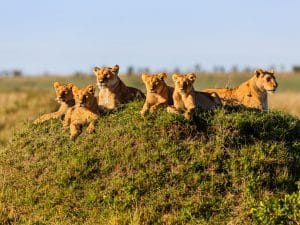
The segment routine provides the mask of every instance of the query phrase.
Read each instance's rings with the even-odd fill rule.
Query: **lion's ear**
[[[194,82],[196,78],[196,75],[193,73],[189,73],[188,72],[187,77],[190,81]]]
[[[272,69],[268,71],[270,72],[268,73],[274,74],[274,72],[275,74],[274,69]]]
[[[113,68],[112,66],[112,71],[116,76],[119,72],[119,65],[116,64]]]
[[[72,90],[74,86],[74,84],[70,83],[68,85],[67,83],[67,88]]]
[[[55,90],[56,89],[60,86],[62,85],[58,82],[55,82],[53,86],[54,86]]]
[[[158,75],[159,79],[164,80],[166,77],[167,79],[167,74],[163,72],[164,73],[159,73]]]
[[[148,74],[144,73],[143,72],[142,77],[143,82],[147,82],[146,81],[149,76]]]
[[[174,81],[176,81],[180,75],[176,73],[172,75],[173,82]]]
[[[257,78],[262,75],[263,75],[263,70],[261,69],[256,69],[255,72],[254,72]]]
[[[91,94],[94,94],[95,93],[95,89],[94,85],[89,85],[86,87],[86,91]]]
[[[78,92],[78,87],[74,85],[72,88],[73,95],[74,94],[77,92]]]
[[[94,74],[97,75],[97,72],[101,69],[99,67],[95,66],[93,69]]]

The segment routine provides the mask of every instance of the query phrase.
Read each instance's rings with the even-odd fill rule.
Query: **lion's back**
[[[211,110],[217,108],[217,107],[222,105],[222,104],[217,94],[214,92],[210,93],[206,92],[201,91],[203,92],[195,92],[195,97],[196,105],[202,109],[207,110]]]
[[[127,86],[124,85],[122,88],[122,93],[119,100],[122,103],[127,103],[131,101],[138,100],[146,99],[145,98],[145,94],[140,90],[136,88]]]

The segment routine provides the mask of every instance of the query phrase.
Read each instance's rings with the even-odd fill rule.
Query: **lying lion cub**
[[[70,107],[72,107],[75,103],[73,96],[72,87],[73,89],[74,85],[70,83],[71,84],[63,85],[58,82],[56,82],[55,81],[54,86],[56,93],[56,100],[60,105],[58,111],[51,113],[45,114],[35,120],[34,123],[35,124],[43,123],[43,122],[53,118],[56,119],[62,118]]]
[[[107,67],[98,68],[100,67],[94,67],[93,71],[97,78],[97,85],[99,89],[99,96],[98,103],[100,110],[111,110],[116,108],[120,104],[124,104],[137,99],[144,99],[145,95],[139,90],[135,88],[126,86],[120,79],[118,75],[119,70],[119,66],[115,65],[113,68]]]
[[[258,69],[254,71],[254,76],[247,81],[243,83],[239,86],[235,88],[221,88],[209,89],[203,90],[210,93],[217,93],[221,100],[224,105],[242,105],[246,107],[259,109],[262,110],[268,110],[268,102],[267,93],[274,93],[278,86],[276,79],[274,75],[274,71],[269,71]]]
[[[197,76],[193,73],[189,73],[185,75],[173,74],[172,78],[174,82],[175,86],[174,90],[173,95],[174,106],[167,108],[168,112],[177,113],[184,113],[185,118],[188,120],[192,119],[195,108],[198,107],[205,110],[211,110],[216,108],[222,105],[220,99],[214,94],[203,92],[194,91],[193,84]]]
[[[147,92],[146,96],[146,100],[141,111],[140,112],[143,117],[147,111],[153,112],[159,108],[159,107],[164,106],[172,105],[173,101],[172,96],[174,88],[170,87],[166,84],[164,80],[167,76],[167,74],[165,73],[160,73],[152,75],[146,74],[142,74],[142,79],[145,84]]]
[[[76,87],[73,88],[73,94],[75,99],[76,105],[71,108],[67,111],[63,123],[63,127],[66,131],[70,127],[70,139],[74,140],[81,132],[82,126],[88,125],[87,130],[88,133],[92,133],[95,128],[95,124],[98,117],[98,109],[97,98],[94,96],[95,92],[95,87],[92,85],[88,85],[87,87],[80,89]]]

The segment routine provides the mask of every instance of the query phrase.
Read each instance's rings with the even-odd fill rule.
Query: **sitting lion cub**
[[[87,130],[88,133],[92,133],[94,131],[97,118],[98,118],[98,109],[97,98],[94,96],[95,92],[95,87],[92,85],[88,85],[87,87],[80,89],[76,87],[73,88],[73,93],[75,100],[75,106],[69,109],[66,114],[63,123],[63,127],[66,131],[70,127],[70,139],[73,140],[81,133],[82,126],[88,125]]]
[[[71,84],[63,85],[58,82],[56,82],[55,81],[54,86],[56,93],[56,100],[60,105],[58,111],[51,113],[45,114],[35,120],[34,123],[35,124],[43,123],[43,122],[53,118],[56,119],[62,118],[70,107],[72,107],[75,103],[73,96],[72,87],[73,89],[74,85],[70,83]]]
[[[153,112],[159,108],[157,107],[172,105],[173,103],[172,95],[174,89],[166,84],[164,80],[167,76],[167,74],[165,73],[157,73],[159,74],[152,75],[146,74],[142,74],[142,79],[146,86],[147,93],[146,96],[146,100],[141,111],[141,115],[144,116],[147,111]]]
[[[198,107],[205,110],[211,110],[216,108],[222,105],[220,99],[214,94],[203,92],[199,92],[194,90],[193,86],[196,76],[194,73],[189,73],[185,75],[173,74],[172,78],[174,82],[175,86],[173,94],[173,98],[174,106],[167,108],[168,112],[177,113],[184,113],[185,118],[188,120],[192,119],[195,108]]]
[[[235,88],[221,88],[209,89],[203,90],[210,93],[217,93],[221,100],[224,105],[242,105],[246,107],[259,109],[262,110],[268,110],[268,102],[267,93],[274,93],[278,86],[276,79],[274,75],[274,71],[268,71],[260,69],[255,69],[254,76],[247,81],[243,83],[239,86]]]
[[[135,88],[126,86],[120,79],[118,75],[119,70],[119,66],[115,65],[113,68],[107,67],[98,68],[100,67],[94,67],[93,71],[97,78],[97,85],[99,89],[99,97],[98,101],[99,109],[103,111],[115,109],[119,104],[124,104],[137,99],[144,99],[145,95],[139,90]]]

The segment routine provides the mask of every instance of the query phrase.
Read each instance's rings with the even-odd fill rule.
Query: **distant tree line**
[[[212,69],[207,70],[204,68],[199,64],[195,64],[193,68],[187,71],[192,71],[200,73],[203,72],[225,73],[241,73],[239,72],[246,73],[250,73],[256,69],[256,67],[246,66],[242,67],[237,65],[233,65],[231,68],[227,69],[224,66],[220,65],[216,65],[212,67]],[[135,75],[140,74],[146,72],[151,73],[151,71],[148,67],[140,68],[135,68],[135,67],[131,65],[132,66],[127,67],[126,74],[129,75]],[[276,71],[276,70],[285,71],[285,67],[282,65],[278,67],[272,65],[265,69],[272,69]],[[174,69],[168,71],[171,72],[176,73],[185,72],[185,70],[183,70],[178,67],[174,67]],[[298,70],[300,73],[300,67],[299,65]],[[292,70],[295,71],[295,69]]]
[[[10,77],[8,76],[15,77],[19,77],[23,76],[23,72],[20,70],[14,69],[16,70],[5,71],[7,70],[3,71],[0,71],[0,76],[1,76]]]
[[[195,64],[192,70],[196,72],[205,72],[224,73],[228,72],[229,73],[237,73],[242,72],[249,73],[255,70],[256,68],[248,66],[240,67],[238,65],[234,65],[230,68],[226,70],[224,66],[221,65],[217,65],[213,66],[211,70],[206,70],[199,64]],[[126,70],[126,74],[130,76],[139,74],[144,73],[151,73],[151,71],[148,67],[136,68],[135,67],[131,65],[129,66],[128,66]],[[22,70],[16,69],[12,70],[0,70],[0,77],[20,77],[24,75]],[[272,65],[267,68],[268,69],[272,69],[276,71],[284,71],[286,70],[284,66],[282,65],[278,67]],[[92,75],[92,73],[87,73],[79,71],[77,71],[72,74],[75,76],[81,76]],[[296,65],[292,67],[292,72],[296,73],[300,73],[300,65]],[[178,67],[176,67],[172,70],[168,71],[175,73],[179,73],[183,71]],[[45,73],[41,75],[44,75],[46,76],[51,74],[45,72]]]
[[[293,66],[293,72],[298,73],[300,73],[300,65],[296,65],[298,66]]]

